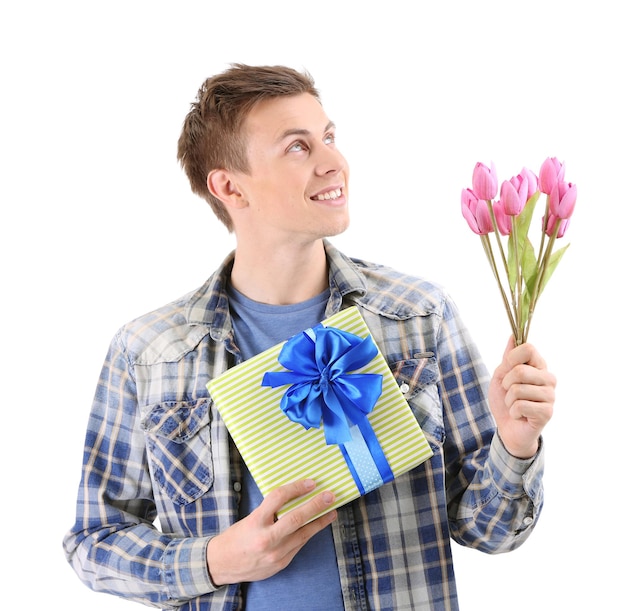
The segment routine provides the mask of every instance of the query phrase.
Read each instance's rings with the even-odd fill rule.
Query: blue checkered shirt
[[[94,398],[87,431],[75,523],[64,539],[65,555],[82,581],[92,588],[159,608],[203,611],[242,609],[239,584],[217,587],[210,581],[205,552],[210,538],[237,520],[241,485],[241,460],[206,389],[207,382],[242,360],[233,339],[226,288],[233,259],[232,253],[200,289],[123,326],[112,340]],[[329,270],[330,295],[325,316],[356,304],[427,437],[435,455],[424,464],[341,508],[332,526],[345,610],[458,610],[450,540],[490,553],[510,551],[529,536],[542,508],[543,449],[529,461],[509,456],[497,435],[487,403],[488,373],[451,300],[441,287],[382,266],[348,258],[325,241]]]

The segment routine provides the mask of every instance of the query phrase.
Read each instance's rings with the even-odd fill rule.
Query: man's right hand
[[[308,540],[335,520],[337,513],[334,509],[309,522],[316,515],[324,511],[334,500],[334,494],[329,491],[321,492],[303,505],[289,512],[276,521],[275,517],[277,513],[288,501],[311,492],[315,487],[315,482],[309,478],[281,486],[268,494],[260,505],[250,514],[210,540],[207,549],[207,562],[212,582],[217,585],[263,580],[275,574],[286,567]]]

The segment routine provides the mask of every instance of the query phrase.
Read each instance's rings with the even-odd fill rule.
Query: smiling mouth
[[[342,194],[342,188],[338,188],[325,193],[316,195],[312,199],[318,201],[333,200],[339,198]]]

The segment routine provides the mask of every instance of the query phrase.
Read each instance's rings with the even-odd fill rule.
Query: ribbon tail
[[[368,421],[367,427],[353,425],[350,430],[353,438],[348,442],[339,445],[347,466],[356,485],[361,495],[371,491],[393,479],[393,474],[376,438],[372,440],[367,428],[374,434]],[[368,439],[362,434],[365,428]],[[378,449],[370,447],[376,445]]]
[[[382,449],[374,431],[368,419],[364,418],[357,425],[369,450],[373,460],[384,483],[388,483],[394,479],[394,475]]]
[[[341,452],[355,484],[361,496],[375,488],[377,486],[368,486],[367,490],[363,484],[362,478],[365,479],[362,472],[353,461],[351,455],[350,451],[346,445],[347,444],[339,444],[338,446]]]
[[[291,385],[309,382],[313,379],[311,375],[307,373],[303,373],[296,371],[285,371],[283,372],[268,372],[264,373],[261,383],[262,386],[267,386],[276,387],[286,385]]]
[[[322,419],[324,428],[324,432],[327,445],[340,444],[344,443],[352,439],[351,430],[351,424],[349,421],[342,402],[330,385],[323,392],[323,396]]]

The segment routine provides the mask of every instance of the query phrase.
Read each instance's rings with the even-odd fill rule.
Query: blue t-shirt
[[[242,584],[242,591],[245,598],[245,608],[251,611],[292,611],[296,609],[331,611],[344,609],[336,557],[330,525],[309,540],[285,569],[266,580]],[[236,342],[242,353],[243,358],[247,359],[319,323],[324,317],[325,309],[329,296],[328,290],[309,300],[293,305],[268,305],[251,300],[230,286],[229,291],[230,309]],[[245,466],[239,517],[247,515],[262,502],[263,496]]]

